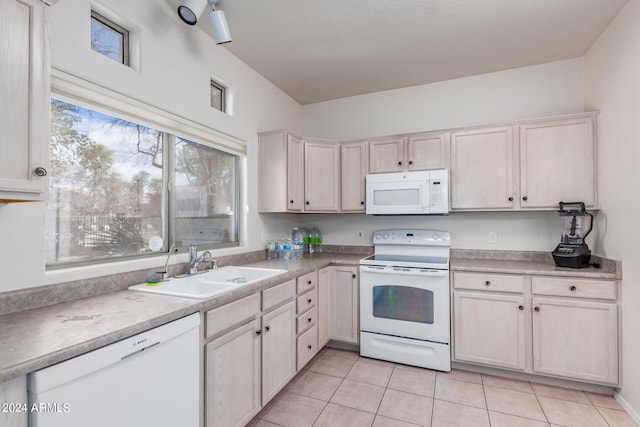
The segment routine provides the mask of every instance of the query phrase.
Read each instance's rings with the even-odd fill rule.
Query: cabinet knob
[[[573,285],[569,287],[569,290],[572,291],[572,292],[577,290],[577,287]]]
[[[293,198],[291,201],[290,199],[290,204],[293,204],[294,202]]]
[[[268,331],[270,330],[270,326],[266,325],[268,326],[265,326],[265,330]]]
[[[485,281],[485,285],[488,286],[492,285],[491,284],[491,282],[489,281]]]
[[[306,201],[305,204],[308,205],[311,203],[308,201]]]
[[[312,349],[312,345],[308,345],[307,347],[308,349]]]
[[[307,302],[310,304],[312,301],[312,299],[310,298],[306,300],[308,301]]]
[[[409,160],[408,164],[411,165],[413,164],[413,161],[411,160]]]
[[[402,165],[402,161],[398,161],[398,165],[402,166],[400,165]]]
[[[46,169],[42,167],[36,167],[34,170],[35,175],[42,177],[46,176],[48,173]]]
[[[309,286],[310,285],[312,284],[312,280],[308,280],[307,282]]]
[[[527,201],[528,199],[528,197],[527,196],[523,196],[522,199],[523,201]]]
[[[255,334],[258,336],[261,335],[262,331],[261,330],[257,330],[256,332],[255,330]]]
[[[514,199],[514,198],[510,196],[508,199],[509,201],[513,201]]]
[[[519,305],[518,309],[521,311],[525,310],[524,309],[524,306],[523,305]]]
[[[312,319],[313,318],[308,318],[308,323],[311,323]]]
[[[366,203],[363,201],[361,201],[360,204],[363,205]]]
[[[536,306],[534,309],[536,312],[540,312],[541,309],[539,309],[541,308]]]
[[[353,274],[352,277],[354,279],[357,277],[356,274]]]

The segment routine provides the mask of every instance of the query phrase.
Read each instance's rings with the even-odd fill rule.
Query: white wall
[[[217,251],[213,256],[242,251],[263,249],[261,235],[263,230],[287,231],[296,221],[294,216],[265,217],[257,214],[257,132],[286,127],[296,129],[302,126],[302,109],[297,103],[213,41],[201,30],[182,23],[177,16],[174,7],[164,1],[144,0],[103,0],[95,4],[98,10],[123,18],[127,27],[133,30],[134,50],[139,55],[134,68],[125,67],[89,49],[91,0],[64,0],[49,8],[51,27],[52,66],[66,72],[198,123],[247,141],[248,200],[249,212],[246,219],[246,246],[233,250]],[[46,273],[44,265],[44,204],[27,204],[0,206],[0,271],[4,272],[0,285],[0,292],[28,287],[141,268],[149,268],[164,264],[164,257],[152,260],[125,262],[95,268],[80,268]],[[233,117],[222,113],[209,107],[209,80],[213,74],[231,86],[234,93]]]
[[[584,66],[582,58],[574,59],[458,79],[409,88],[380,92],[304,106],[304,135],[343,140],[494,123],[584,111]],[[561,223],[558,215],[552,212],[536,213],[453,213],[448,216],[416,217],[376,217],[364,215],[326,215],[304,218],[304,222],[319,226],[323,233],[324,241],[329,244],[370,244],[373,230],[398,227],[415,227],[447,230],[452,232],[452,248],[552,251],[559,241]],[[498,244],[488,244],[489,231],[498,232]],[[366,240],[358,240],[355,233],[359,230],[365,231]]]
[[[425,85],[374,93],[303,106],[305,136],[339,139],[353,139],[494,123],[559,114],[582,112],[584,107],[583,59],[568,60],[457,79]]]
[[[608,257],[623,261],[622,304],[621,310],[622,324],[622,385],[621,396],[635,411],[636,421],[640,421],[640,367],[638,363],[640,351],[640,311],[637,306],[640,299],[640,266],[638,262],[640,230],[637,226],[640,204],[637,187],[640,182],[640,170],[638,163],[640,156],[640,54],[640,1],[630,1],[585,56],[586,108],[600,110],[599,178],[602,219],[606,219],[606,227],[596,228],[601,244],[599,251]]]

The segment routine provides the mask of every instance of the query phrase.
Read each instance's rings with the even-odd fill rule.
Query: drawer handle
[[[523,305],[519,305],[518,309],[521,311],[525,310],[524,309],[524,306]]]
[[[572,291],[572,292],[577,290],[577,287],[573,285],[569,287],[569,290]]]
[[[311,323],[312,319],[313,318],[308,318],[308,323]]]
[[[541,308],[537,306],[533,309],[537,312],[540,312]]]
[[[261,330],[257,330],[256,332],[255,330],[255,334],[258,336],[261,335],[262,331]]]
[[[491,284],[491,282],[489,281],[485,281],[485,285],[488,286],[492,285]]]
[[[268,326],[265,326],[265,330],[268,331],[270,330],[270,326],[266,325]]]
[[[308,345],[307,347],[308,349],[312,349],[312,345]]]

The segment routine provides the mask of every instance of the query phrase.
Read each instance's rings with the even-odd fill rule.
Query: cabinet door
[[[589,302],[555,298],[533,298],[533,368],[534,372],[593,382],[618,385],[618,334],[617,303]]]
[[[459,292],[454,292],[454,325],[453,329],[454,347],[454,360],[463,361],[519,370],[525,370],[526,356],[525,316],[526,310],[524,296],[506,295],[487,293]]]
[[[296,338],[295,327],[296,317],[294,304],[292,301],[262,316],[262,322],[262,403],[265,404],[279,392],[296,373]]]
[[[493,210],[513,209],[515,199],[513,181],[514,144],[512,127],[500,127],[461,132],[456,132],[451,135],[451,210]]]
[[[356,344],[359,342],[359,314],[358,310],[359,292],[358,267],[331,267],[331,274],[330,299],[332,304],[330,314],[330,338],[339,341]]]
[[[405,169],[404,160],[404,138],[397,137],[369,141],[369,173],[401,172]]]
[[[304,210],[311,211],[337,211],[339,207],[340,161],[340,147],[338,143],[330,142],[316,142],[304,141],[304,193],[305,201]]]
[[[0,2],[0,63],[3,63],[0,82],[0,112],[0,127],[2,134],[0,141],[0,200],[44,200],[47,179],[38,175],[45,173],[48,166],[50,109],[48,46],[45,29],[45,5],[39,0],[7,0]]]
[[[583,201],[589,207],[596,207],[595,160],[594,116],[573,119],[550,121],[520,126],[521,190],[521,207],[526,208],[557,208],[560,201]]]
[[[360,142],[356,143],[346,143],[341,145],[341,211],[363,212],[366,210],[365,197],[365,182],[367,171],[366,163],[367,155],[367,142]]]
[[[206,393],[205,409],[206,423],[207,427],[233,427],[246,425],[260,409],[260,321],[256,319],[225,334],[206,345],[205,387]]]
[[[331,272],[331,267],[326,267],[319,270],[318,273],[319,278],[318,283],[318,349],[320,349],[326,345],[330,338],[330,326],[331,304],[330,296]]]
[[[435,169],[448,167],[448,145],[450,133],[422,133],[409,136],[407,142],[407,166],[409,171]]]
[[[0,404],[5,404],[10,406],[0,409],[0,426],[7,427],[28,427],[28,412],[23,409],[28,405],[26,376],[21,376],[0,384]]]
[[[293,211],[302,211],[304,199],[304,174],[303,169],[304,165],[303,152],[303,143],[301,139],[288,133],[287,138],[287,188],[288,210]]]

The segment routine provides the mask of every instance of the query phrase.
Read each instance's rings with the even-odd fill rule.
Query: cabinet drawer
[[[299,370],[303,368],[315,355],[318,351],[318,345],[317,326],[313,326],[313,327],[300,336],[297,340],[297,369]]]
[[[312,326],[317,325],[317,316],[318,312],[316,306],[314,308],[301,315],[297,317],[297,334],[300,334]]]
[[[297,294],[301,294],[311,289],[317,285],[318,279],[318,275],[317,271],[313,271],[297,278]]]
[[[612,280],[604,280],[573,278],[541,277],[532,277],[532,294],[586,298],[607,299],[614,300],[617,298],[617,282]]]
[[[265,311],[282,303],[294,297],[295,295],[295,280],[291,280],[289,281],[265,290],[262,293],[262,310]]]
[[[313,290],[297,297],[297,313],[299,314],[303,313],[311,308],[316,306],[317,302],[317,289],[313,289]]]
[[[257,293],[206,312],[206,326],[205,333],[207,338],[211,337],[219,333],[228,329],[233,326],[244,322],[256,316],[260,311],[260,298]]]
[[[453,287],[459,289],[465,289],[519,293],[523,293],[524,289],[525,277],[519,275],[497,274],[471,273],[462,273],[454,272]]]

